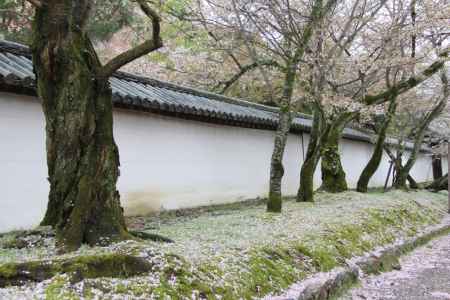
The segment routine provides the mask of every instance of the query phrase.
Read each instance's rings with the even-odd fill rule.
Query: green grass
[[[64,287],[71,296],[90,298],[99,293],[106,299],[118,294],[128,297],[141,297],[159,299],[190,299],[195,296],[210,299],[250,299],[281,291],[307,276],[320,271],[328,271],[343,264],[345,260],[391,242],[398,238],[404,238],[413,235],[426,226],[437,223],[445,213],[446,195],[423,192],[397,192],[360,194],[355,192],[336,194],[318,193],[318,203],[297,203],[293,201],[285,202],[282,214],[267,214],[264,205],[243,206],[240,210],[235,206],[215,211],[210,211],[162,223],[157,232],[175,240],[175,245],[145,241],[121,243],[108,248],[85,248],[69,255],[75,256],[96,255],[119,252],[144,257],[155,266],[149,274],[125,279],[111,278],[85,279],[81,290],[75,283],[65,282]],[[52,294],[57,294],[55,286],[47,283],[45,290]],[[157,220],[148,218],[147,225],[155,229]],[[25,253],[20,259],[28,259],[34,255]],[[12,252],[8,259],[15,257]]]

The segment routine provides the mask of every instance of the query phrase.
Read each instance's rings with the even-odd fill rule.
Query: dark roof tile
[[[139,110],[149,110],[153,112],[166,114],[171,113],[185,118],[194,117],[201,117],[203,121],[213,122],[218,121],[233,125],[274,129],[276,127],[278,108],[267,106],[195,89],[153,79],[134,75],[122,72],[116,72],[110,79],[113,96],[113,101],[116,106]],[[35,89],[33,68],[29,48],[23,45],[6,41],[0,41],[0,79],[14,85],[22,85],[27,88]],[[293,131],[309,131],[312,124],[310,116],[299,114],[293,121],[292,127]],[[347,127],[344,131],[344,137],[357,140],[371,142],[371,135]]]

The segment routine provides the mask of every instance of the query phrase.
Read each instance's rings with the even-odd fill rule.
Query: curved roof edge
[[[118,71],[109,79],[113,93],[113,102],[115,107],[154,113],[205,122],[250,128],[275,130],[278,122],[278,109],[273,107],[247,101],[155,79]],[[0,40],[0,91],[32,95],[36,96],[35,76],[29,47],[17,43]],[[294,133],[307,132],[311,130],[312,121],[311,116],[297,113],[293,121],[291,131]],[[343,131],[343,138],[371,143],[373,143],[374,135],[348,127]],[[412,149],[412,143],[407,142],[406,147]],[[424,146],[421,150],[427,152],[431,150]],[[390,144],[395,144],[396,139],[390,139]]]

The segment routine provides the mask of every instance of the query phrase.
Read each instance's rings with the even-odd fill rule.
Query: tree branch
[[[446,71],[444,68],[441,73],[442,90],[442,97],[438,103],[434,107],[421,121],[418,126],[416,135],[414,143],[414,147],[408,160],[405,165],[405,169],[410,170],[414,164],[418,153],[419,153],[422,143],[424,137],[425,131],[433,120],[443,111],[446,106],[448,98],[450,94],[448,83],[448,79],[446,75]]]
[[[245,31],[244,28],[245,28],[241,19],[241,15],[239,12],[236,2],[236,0],[232,0],[232,7],[238,22],[240,35],[241,34],[243,36]],[[274,90],[270,80],[269,79],[268,74],[266,73],[264,68],[260,67],[259,68],[259,63],[258,66],[262,76],[265,82],[269,87],[270,95],[271,100],[274,100],[274,96],[273,92]],[[254,62],[258,62],[257,55],[256,51],[247,38],[244,38],[244,43],[247,49],[249,55],[252,59]]]
[[[272,67],[283,68],[276,61],[272,60],[266,60],[262,61],[258,61],[241,67],[239,71],[239,72],[234,75],[229,79],[228,80],[219,82],[214,89],[218,89],[223,84],[223,88],[218,92],[222,94],[223,94],[237,81],[244,75],[248,72],[249,72],[261,66]]]
[[[316,0],[314,3],[311,14],[311,18],[304,28],[301,39],[297,48],[294,55],[294,62],[297,63],[303,56],[308,44],[312,37],[314,29],[321,23],[327,13],[334,7],[338,0],[328,0],[324,7],[322,7],[322,1]]]
[[[156,11],[151,8],[146,2],[146,0],[135,0],[138,2],[141,9],[152,21],[152,39],[146,41],[141,44],[118,55],[112,59],[105,65],[101,69],[99,73],[101,78],[109,78],[114,72],[130,62],[140,57],[156,50],[163,46],[162,40],[160,36],[160,18]]]
[[[448,53],[450,49],[448,49],[441,53],[440,58],[433,63],[418,75],[412,76],[410,78],[392,86],[392,87],[382,92],[375,95],[367,95],[363,97],[362,102],[368,105],[375,105],[383,103],[389,100],[389,96],[393,93],[401,94],[415,87],[423,82],[433,75],[443,67],[448,59]]]

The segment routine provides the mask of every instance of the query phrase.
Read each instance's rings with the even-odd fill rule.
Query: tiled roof
[[[116,72],[110,79],[113,96],[113,103],[117,107],[151,112],[183,118],[244,127],[268,129],[276,129],[277,119],[278,108],[262,105],[178,85],[149,78],[134,75],[122,72]],[[29,48],[23,45],[6,41],[0,41],[0,90],[36,95],[35,78]],[[310,131],[312,123],[311,117],[299,113],[293,121],[292,132]],[[351,128],[345,128],[343,138],[371,142],[371,135]]]

